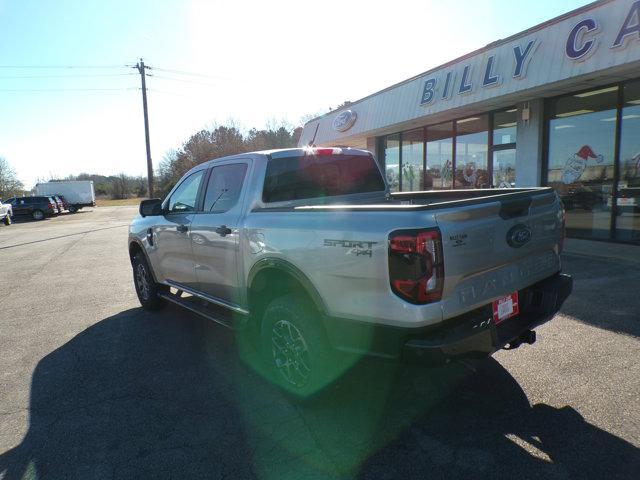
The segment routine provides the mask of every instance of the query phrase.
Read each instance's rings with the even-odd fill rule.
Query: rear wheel
[[[71,213],[76,213],[78,209],[73,205],[69,205],[68,210]]]
[[[288,294],[275,299],[265,308],[261,329],[261,352],[271,380],[285,390],[299,397],[309,397],[331,384],[339,375],[337,352],[333,351],[319,322],[319,314],[305,299],[293,294]]]
[[[11,225],[12,221],[11,216],[8,214],[7,214],[4,219],[3,223],[7,226]]]
[[[32,218],[35,220],[39,221],[44,219],[45,217],[45,215],[43,211],[41,210],[34,210],[32,213]]]
[[[134,255],[132,263],[135,289],[139,300],[143,308],[151,311],[160,309],[165,305],[165,301],[159,296],[166,291],[168,287],[156,283],[154,279],[149,266],[143,253],[139,252]]]

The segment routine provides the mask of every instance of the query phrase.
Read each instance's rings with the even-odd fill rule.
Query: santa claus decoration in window
[[[565,184],[571,184],[576,182],[580,179],[584,172],[590,159],[595,159],[599,165],[603,160],[603,155],[597,155],[590,146],[584,145],[572,156],[566,161],[562,177],[562,182]]]

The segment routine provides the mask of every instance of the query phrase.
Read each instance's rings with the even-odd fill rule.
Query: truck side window
[[[205,170],[201,170],[192,174],[185,179],[183,181],[170,197],[168,205],[169,212],[179,213],[194,212],[196,205],[198,192],[204,171]]]
[[[219,166],[213,168],[208,182],[204,204],[204,213],[222,213],[228,211],[236,205],[239,199],[248,164],[240,163]]]

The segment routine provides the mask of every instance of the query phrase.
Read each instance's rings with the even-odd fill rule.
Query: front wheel
[[[4,219],[3,223],[7,226],[11,225],[12,221],[11,216],[8,214],[7,214]]]
[[[32,218],[37,221],[43,220],[45,217],[45,215],[43,211],[39,210],[34,210],[32,213]]]
[[[68,209],[69,213],[76,213],[78,209],[73,205],[69,205]]]
[[[159,295],[168,289],[163,285],[157,284],[154,279],[149,266],[142,252],[137,252],[132,261],[134,284],[139,301],[143,308],[151,311],[161,309],[165,304],[164,299]]]
[[[299,397],[308,397],[317,393],[337,379],[339,373],[337,352],[333,351],[321,326],[318,312],[304,299],[292,294],[274,299],[265,309],[261,330],[261,351],[271,380],[285,390]]]

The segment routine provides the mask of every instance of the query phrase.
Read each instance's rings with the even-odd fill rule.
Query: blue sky
[[[0,154],[10,162],[28,187],[38,180],[83,172],[145,174],[145,153],[139,78],[130,66],[142,55],[149,66],[201,75],[188,75],[156,70],[148,80],[152,154],[154,164],[198,129],[233,119],[241,128],[262,127],[269,122],[284,120],[296,126],[305,115],[323,112],[347,100],[355,100],[480,47],[588,3],[584,1],[562,0],[515,1],[511,0],[443,2],[439,1],[350,2],[329,0],[321,2],[287,1],[139,0],[83,1],[61,0],[0,0],[0,66],[93,66],[106,68],[0,68]]]

